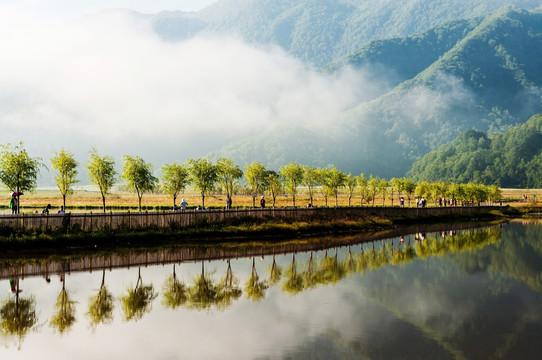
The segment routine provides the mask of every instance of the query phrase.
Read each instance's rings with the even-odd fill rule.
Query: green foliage
[[[27,333],[35,327],[38,319],[36,312],[35,297],[20,297],[18,292],[17,292],[15,301],[9,298],[2,302],[0,309],[0,332],[4,335],[16,335],[21,343],[22,340]]]
[[[14,147],[10,143],[0,146],[0,181],[13,192],[17,192],[17,203],[20,204],[20,197],[19,193],[29,191],[35,190],[37,183],[37,178],[39,174],[39,168],[43,165],[40,158],[31,158],[23,147],[23,142]],[[20,205],[16,211],[20,212]]]
[[[218,178],[219,183],[221,184],[226,193],[231,198],[233,195],[233,190],[235,182],[242,178],[243,173],[239,166],[235,164],[233,160],[225,158],[219,158],[216,163]]]
[[[205,208],[205,196],[212,191],[215,185],[218,180],[218,174],[216,165],[209,160],[204,158],[200,158],[198,159],[191,159],[187,160],[187,164],[188,164],[191,182],[194,186],[200,193],[202,198],[202,207]]]
[[[75,301],[71,300],[69,294],[65,288],[64,284],[55,304],[56,312],[53,316],[50,321],[50,326],[57,330],[61,334],[62,334],[69,330],[76,320],[75,315]]]
[[[275,207],[275,204],[276,198],[283,190],[283,186],[282,182],[278,173],[272,170],[268,170],[270,171],[267,171],[267,176],[266,181],[268,189],[271,193],[273,202],[272,206]]]
[[[95,148],[90,151],[90,157],[88,162],[86,165],[88,172],[90,182],[98,187],[102,197],[103,209],[105,213],[105,197],[109,192],[114,184],[116,175],[117,174],[114,168],[115,162],[111,156],[105,156],[101,157],[97,152]]]
[[[265,166],[261,163],[255,161],[250,164],[246,165],[244,176],[246,181],[250,187],[251,192],[253,200],[253,208],[255,205],[255,197],[259,194],[263,192],[267,186],[268,177],[269,173]]]
[[[294,162],[291,162],[282,166],[279,171],[280,174],[283,178],[286,184],[286,188],[292,196],[292,206],[295,207],[295,198],[297,191],[298,186],[303,182],[304,174],[304,168],[300,165]]]
[[[158,183],[158,179],[153,176],[153,169],[152,164],[146,162],[141,158],[137,156],[133,157],[129,155],[125,155],[123,158],[123,169],[121,178],[127,182],[127,188],[135,191],[138,197],[139,211],[141,211],[141,200],[144,193],[153,191],[156,187]]]
[[[164,192],[169,195],[173,197],[173,205],[177,204],[176,203],[176,199],[179,193],[185,190],[186,187],[189,183],[189,172],[187,166],[176,163],[170,164],[164,164],[161,169],[162,175],[162,180],[161,187]]]
[[[542,115],[535,115],[524,124],[512,128],[503,134],[488,136],[483,133],[472,130],[468,130],[449,144],[445,145],[430,153],[414,164],[411,170],[412,177],[416,180],[438,181],[477,182],[498,185],[504,187],[542,187],[541,165],[542,153]]]
[[[78,182],[76,178],[78,173],[77,168],[78,164],[71,152],[62,149],[57,153],[55,155],[51,160],[52,168],[58,172],[55,178],[56,183],[63,198],[63,203],[64,209],[66,206],[66,195],[73,193],[72,185]]]

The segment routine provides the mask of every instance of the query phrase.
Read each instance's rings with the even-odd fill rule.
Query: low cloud
[[[73,150],[82,162],[86,161],[86,152],[95,145],[100,152],[119,157],[123,154],[137,155],[154,162],[156,166],[172,161],[184,161],[187,157],[202,156],[233,140],[263,131],[278,124],[295,124],[324,127],[334,123],[345,110],[382,92],[385,86],[372,80],[366,72],[347,69],[332,75],[327,75],[307,66],[275,47],[254,47],[233,38],[213,37],[197,38],[178,43],[166,42],[159,38],[144,19],[122,11],[110,11],[72,21],[54,21],[32,17],[4,8],[0,16],[0,45],[3,55],[0,59],[0,125],[3,135],[0,143],[23,141],[33,156],[47,158],[62,147]]]

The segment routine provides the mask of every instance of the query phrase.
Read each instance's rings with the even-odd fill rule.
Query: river
[[[340,246],[310,250],[305,247],[277,252],[262,250],[259,255],[243,257],[230,252],[221,259],[172,260],[150,265],[135,260],[130,267],[94,266],[92,271],[75,271],[73,266],[50,266],[53,271],[37,275],[21,274],[22,259],[15,266],[4,264],[3,271],[14,275],[1,280],[5,292],[0,297],[0,356],[4,359],[351,359],[538,359],[542,327],[542,222],[530,220],[463,230],[444,228],[431,232],[417,231],[370,242],[338,241]]]

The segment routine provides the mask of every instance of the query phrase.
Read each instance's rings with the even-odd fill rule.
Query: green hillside
[[[453,141],[426,155],[414,164],[411,170],[412,177],[417,180],[469,182],[474,181],[490,184],[496,184],[504,187],[537,188],[542,187],[542,179],[540,170],[542,165],[542,115],[535,115],[525,123],[509,130],[502,134],[489,136],[485,133],[472,130],[468,130]]]
[[[196,13],[174,12],[162,12],[151,20],[157,31],[161,36],[169,40],[185,39],[199,33],[210,34],[217,33],[230,36],[237,36],[249,42],[261,44],[275,44],[280,46],[291,54],[307,62],[320,66],[339,59],[354,52],[371,40],[401,37],[421,32],[433,27],[455,20],[487,15],[504,6],[515,5],[528,10],[542,6],[541,0],[410,0],[406,1],[386,0],[375,1],[361,0],[221,0]]]
[[[344,59],[343,63],[364,66],[371,64],[382,67],[388,66],[401,77],[412,76],[392,91],[370,102],[362,103],[347,112],[340,119],[330,119],[326,130],[288,128],[270,132],[232,144],[219,152],[245,162],[258,159],[274,166],[278,158],[287,161],[305,161],[319,166],[333,163],[345,171],[370,173],[381,176],[392,177],[405,175],[414,162],[430,151],[451,141],[467,129],[500,133],[525,121],[534,114],[542,112],[542,58],[536,54],[542,54],[542,13],[525,11],[517,8],[505,8],[483,19],[466,21],[455,21],[412,37],[371,42],[353,55]],[[290,149],[277,157],[277,149]],[[264,139],[274,139],[272,148],[265,146],[270,142]],[[413,54],[428,61],[417,61]],[[437,56],[437,49],[443,52]]]

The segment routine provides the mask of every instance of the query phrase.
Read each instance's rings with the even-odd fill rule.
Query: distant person
[[[65,211],[64,206],[61,206],[59,210],[58,209],[58,214],[65,214]]]
[[[403,196],[401,196],[400,199],[400,207],[404,207],[404,202],[405,200]]]
[[[266,201],[265,200],[264,196],[261,196],[260,202],[260,206],[261,208],[265,208]]]
[[[17,199],[15,194],[14,193],[11,197],[9,207],[10,205],[11,213],[13,214],[17,214]]]
[[[182,210],[186,210],[188,204],[185,200],[184,197],[181,201],[180,205],[181,209]]]
[[[49,204],[42,210],[42,214],[49,214],[49,210],[52,208],[51,204]]]

